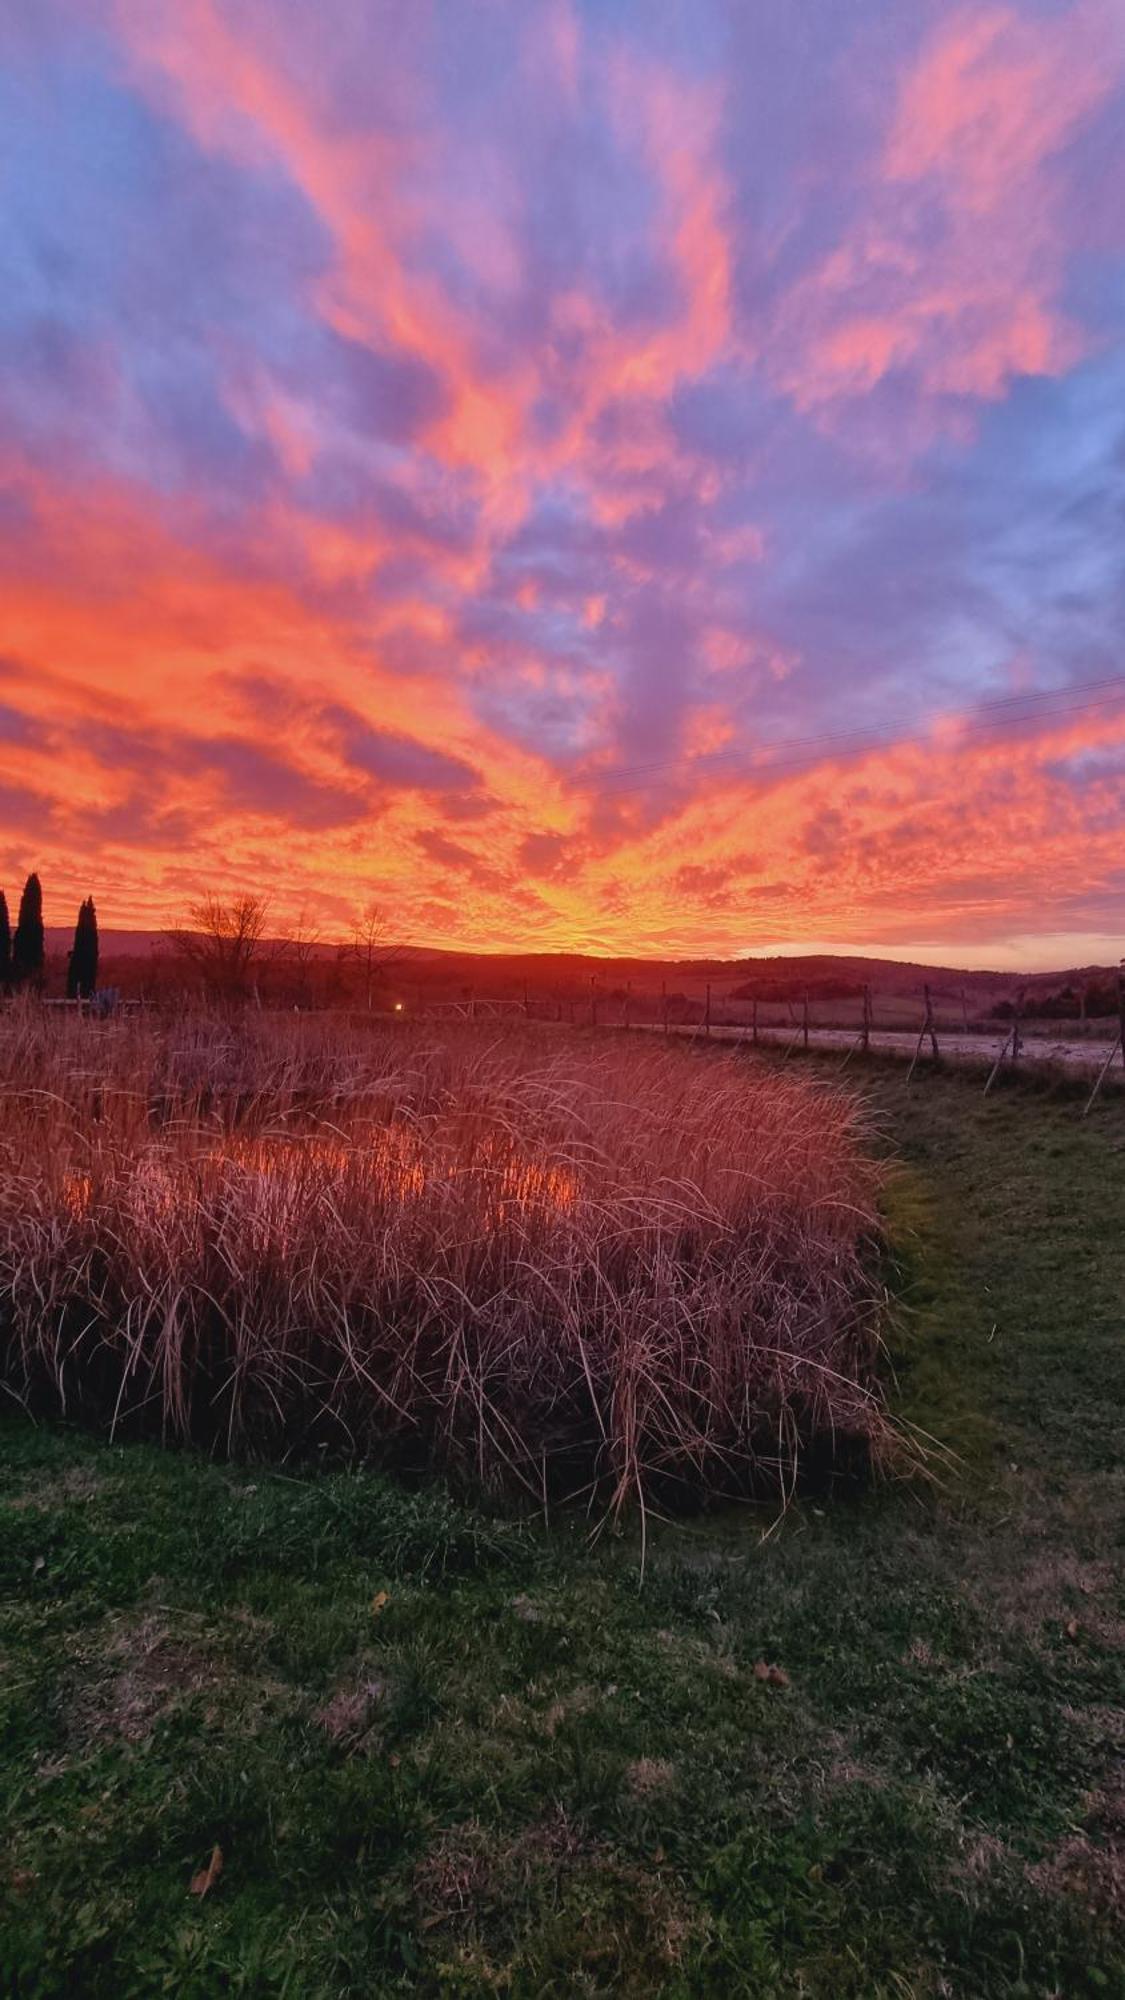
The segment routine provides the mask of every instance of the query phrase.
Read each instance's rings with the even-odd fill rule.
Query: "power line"
[[[1119,674],[1061,689],[1035,691],[981,702],[971,717],[948,716],[959,723],[959,742],[969,742],[1027,724],[1110,708],[1125,701],[1125,675]],[[695,772],[705,774],[747,767],[765,778],[833,752],[852,755],[892,747],[904,739],[893,727],[888,731],[833,731],[805,737],[776,739],[751,749],[721,751],[695,765]],[[643,790],[662,773],[682,769],[685,760],[680,756],[622,768],[596,788],[604,793],[625,793]],[[913,720],[903,715],[896,726],[900,732],[918,732],[935,724],[941,716]],[[1090,694],[1089,701],[1072,698]]]

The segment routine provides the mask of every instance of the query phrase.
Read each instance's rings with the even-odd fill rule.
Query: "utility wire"
[[[958,742],[970,742],[1025,725],[1110,708],[1125,701],[1125,675],[1115,675],[1059,689],[1002,697],[979,704],[973,714],[959,723]],[[837,731],[799,738],[775,739],[752,748],[722,751],[693,765],[694,773],[706,775],[746,767],[763,779],[834,752],[855,755],[896,746],[905,738],[890,732]],[[680,770],[686,761],[681,756],[621,768],[596,789],[611,794],[644,790],[663,773]],[[917,740],[919,733],[943,719],[939,716],[919,719],[901,718],[897,727]]]

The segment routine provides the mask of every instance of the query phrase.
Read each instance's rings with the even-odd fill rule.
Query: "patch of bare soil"
[[[1041,1892],[1056,1897],[1074,1897],[1093,1916],[1109,1919],[1115,1924],[1125,1923],[1125,1842],[1119,1830],[1115,1837],[1103,1842],[1094,1841],[1085,1832],[1069,1836],[1045,1860],[1028,1868],[1029,1878]]]
[[[440,1835],[415,1869],[414,1891],[432,1923],[473,1913],[495,1899],[502,1887],[509,1891],[527,1884],[532,1874],[545,1866],[558,1866],[584,1852],[586,1844],[560,1804],[547,1818],[526,1828],[514,1841],[501,1842],[477,1820],[470,1820]]]
[[[645,1799],[668,1792],[676,1782],[675,1767],[667,1760],[641,1757],[626,1767],[625,1776],[628,1789],[636,1798]]]
[[[554,1738],[560,1730],[612,1700],[618,1691],[614,1682],[599,1686],[582,1683],[545,1700],[548,1690],[542,1683],[530,1682],[522,1693],[501,1695],[491,1710],[493,1725],[506,1735],[530,1733]]]
[[[549,1704],[542,1718],[542,1725],[548,1737],[553,1738],[561,1727],[595,1711],[606,1700],[611,1699],[617,1690],[613,1684],[603,1689],[588,1685],[579,1685]]]
[[[818,1789],[829,1796],[844,1786],[866,1786],[873,1790],[884,1790],[887,1783],[886,1773],[859,1752],[853,1734],[841,1731],[830,1731],[825,1738],[826,1759],[818,1771]]]
[[[1053,1552],[1030,1562],[1023,1570],[1003,1579],[990,1575],[979,1583],[973,1594],[1004,1625],[1033,1639],[1045,1627],[1053,1627],[1075,1641],[1086,1635],[1102,1645],[1125,1649],[1125,1621],[1120,1614],[1120,1577],[1112,1561],[1084,1561],[1070,1554]]]
[[[76,1465],[66,1469],[58,1478],[40,1481],[33,1487],[7,1500],[4,1504],[15,1512],[50,1512],[75,1503],[86,1502],[98,1496],[106,1482],[88,1466]]]
[[[1009,1851],[1004,1841],[992,1833],[978,1833],[968,1840],[963,1849],[956,1872],[961,1879],[973,1883],[980,1883],[1008,1860]]]
[[[340,1685],[314,1713],[314,1719],[334,1743],[353,1754],[371,1749],[377,1737],[381,1709],[387,1696],[387,1682],[382,1678],[373,1674]]]
[[[206,1696],[205,1719],[215,1722],[236,1705],[241,1729],[252,1724],[251,1709],[283,1691],[272,1683],[246,1675],[232,1660],[220,1634],[184,1614],[148,1612],[141,1616],[110,1618],[93,1638],[85,1637],[75,1657],[74,1671],[64,1692],[67,1737],[77,1750],[109,1738],[135,1745],[147,1739],[160,1721],[190,1700]]]
[[[1088,1796],[1085,1826],[1062,1841],[1050,1855],[1028,1869],[1028,1876],[1044,1894],[1077,1898],[1090,1915],[1108,1920],[1117,1927],[1125,1923],[1125,1754],[1125,1718],[1119,1710],[1086,1712],[1087,1724],[1099,1717],[1105,1742],[1114,1746],[1116,1762],[1105,1784]]]
[[[487,1963],[503,1989],[508,1975],[496,1958],[517,1942],[511,1936],[511,1915],[538,1891],[556,1913],[570,1901],[588,1949],[605,1971],[604,1957],[616,1951],[623,1923],[643,1944],[643,1967],[635,1965],[619,1990],[632,1996],[656,1990],[655,1983],[679,1963],[700,1922],[684,1904],[676,1886],[656,1868],[637,1866],[583,1833],[558,1804],[547,1817],[525,1828],[514,1840],[500,1840],[475,1818],[441,1834],[415,1869],[414,1886],[421,1935],[432,1933],[447,1965],[461,1971]]]

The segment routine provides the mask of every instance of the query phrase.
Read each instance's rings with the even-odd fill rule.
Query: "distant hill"
[[[564,952],[471,953],[430,947],[405,947],[388,973],[394,984],[404,990],[459,993],[471,988],[479,997],[562,991],[588,994],[592,980],[598,992],[614,992],[631,986],[636,993],[666,990],[690,998],[701,997],[709,981],[716,1000],[740,994],[793,998],[807,987],[812,994],[861,989],[868,983],[874,994],[913,1001],[929,982],[936,1000],[958,1000],[963,990],[968,1004],[980,1011],[1026,987],[1029,995],[1116,978],[1116,968],[1096,965],[1029,973],[970,969],[857,955],[758,956],[735,959],[662,959],[634,956],[616,957]],[[134,979],[142,972],[138,961],[167,958],[170,949],[163,931],[107,928],[101,931],[102,968],[131,961]],[[57,926],[47,929],[48,952],[58,957],[69,951],[73,931]],[[336,960],[338,946],[332,942],[314,948],[318,960]]]
[[[147,930],[101,929],[100,934],[100,948],[104,957],[149,957],[154,949],[166,948],[166,942],[162,933]],[[73,939],[73,927],[46,926],[46,949],[50,953],[69,952]]]

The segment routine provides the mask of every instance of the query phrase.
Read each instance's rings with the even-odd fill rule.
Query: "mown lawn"
[[[750,1510],[657,1532],[641,1588],[634,1543],[487,1521],[432,1490],[411,1493],[370,1472],[288,1476],[6,1419],[0,1426],[4,1847],[0,1873],[0,1989],[15,1995],[474,1995],[971,1996],[1125,1994],[1122,1733],[1121,1420],[1125,1343],[1125,1104],[1113,1098],[1083,1125],[1075,1101],[1015,1088],[982,1102],[979,1081],[957,1075],[914,1083],[875,1064],[857,1077],[902,1165],[888,1198],[906,1310],[896,1339],[897,1409],[963,1453],[935,1492],[916,1484],[795,1506],[774,1533]],[[188,1887],[219,1847],[223,1869],[203,1898]]]

